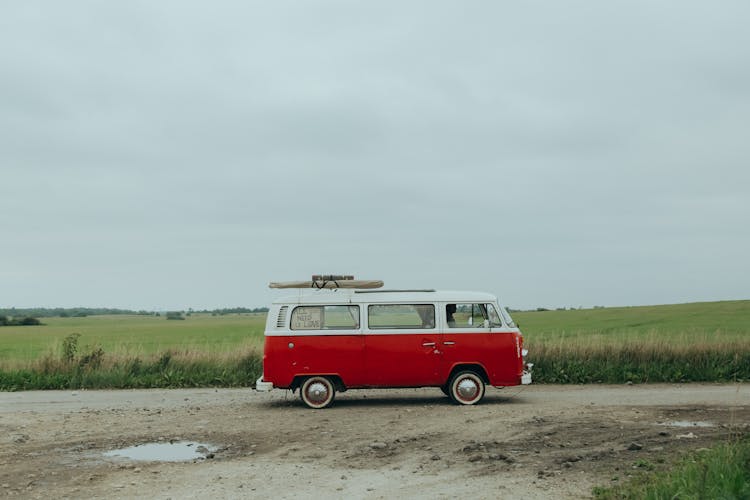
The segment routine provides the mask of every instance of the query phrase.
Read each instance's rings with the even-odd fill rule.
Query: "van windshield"
[[[505,307],[501,307],[500,310],[503,317],[507,325],[513,328],[517,327],[516,326],[507,308]]]
[[[497,327],[502,326],[502,322],[500,318],[494,305],[490,303],[491,304],[487,304],[487,309],[490,322],[490,326]]]

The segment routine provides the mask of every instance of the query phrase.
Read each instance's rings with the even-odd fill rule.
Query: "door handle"
[[[455,345],[455,342],[453,341],[446,341],[442,343],[445,345]]]
[[[434,342],[424,342],[423,341],[422,346],[426,347],[431,346],[429,347],[433,347],[437,344]]]

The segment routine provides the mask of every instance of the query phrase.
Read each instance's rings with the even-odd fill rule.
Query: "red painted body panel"
[[[365,359],[366,385],[373,387],[415,387],[441,385],[441,361],[438,348],[440,336],[437,332],[425,332],[406,334],[365,334]]]
[[[302,375],[339,375],[348,387],[364,385],[364,337],[361,333],[352,335],[323,335],[319,336],[305,335],[281,336],[269,336],[265,337],[264,358],[264,380],[273,382],[275,387],[289,388],[295,376]]]
[[[449,374],[455,366],[469,364],[479,364],[484,368],[489,379],[489,384],[495,386],[510,386],[520,384],[521,377],[523,372],[523,362],[520,355],[520,347],[517,349],[516,337],[520,345],[520,335],[514,332],[496,330],[491,332],[472,332],[468,331],[458,332],[449,331],[444,334],[441,344],[443,367],[443,372]]]
[[[411,387],[440,386],[446,383],[454,367],[468,364],[482,366],[488,375],[490,386],[510,386],[520,384],[523,371],[523,361],[521,356],[522,338],[519,333],[496,329],[477,331],[419,331],[395,334],[366,333],[326,335],[299,335],[267,336],[265,340],[263,379],[280,388],[289,388],[296,376],[319,375],[338,375],[347,388],[378,387]]]

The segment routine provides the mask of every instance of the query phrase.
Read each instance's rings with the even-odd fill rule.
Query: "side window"
[[[485,320],[489,320],[491,326],[501,326],[501,321],[496,312],[491,304],[469,303],[459,303],[455,304],[446,304],[446,315],[447,323],[449,328],[483,328]]]
[[[328,305],[324,306],[301,306],[294,309],[291,319],[291,330],[346,330],[359,329],[360,322],[359,317],[359,306],[345,305]]]
[[[435,307],[431,304],[378,304],[368,306],[368,325],[370,329],[430,329],[435,328]]]

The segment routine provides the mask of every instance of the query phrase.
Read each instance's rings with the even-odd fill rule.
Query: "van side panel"
[[[368,332],[365,336],[365,357],[366,385],[370,387],[414,387],[442,385],[440,370],[439,332],[435,330],[430,330],[417,333],[393,334],[377,334]]]
[[[442,344],[444,372],[449,373],[455,366],[463,364],[479,364],[483,366],[488,375],[490,386],[511,386],[519,384],[523,369],[520,357],[520,350],[517,346],[517,333],[513,331],[503,331],[496,329],[490,332],[473,332],[469,330],[455,331],[451,329],[444,332]]]
[[[264,369],[263,379],[280,388],[289,388],[295,377],[311,375],[338,375],[347,387],[363,385],[364,368],[364,337],[360,333],[351,335],[298,335],[266,336],[265,341],[263,365]]]

